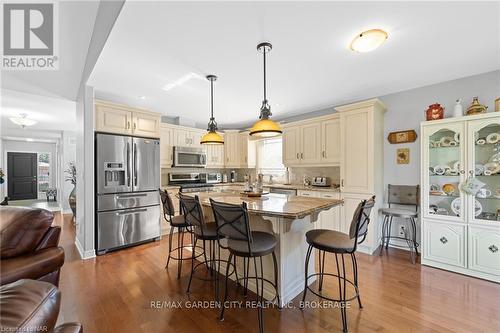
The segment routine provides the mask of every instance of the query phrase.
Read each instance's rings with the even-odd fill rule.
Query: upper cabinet
[[[185,127],[180,126],[176,126],[174,133],[174,146],[181,146],[194,147],[201,146],[200,142],[202,137],[205,132],[204,130]]]
[[[241,168],[256,168],[256,145],[255,141],[251,140],[250,136],[248,131],[239,133],[239,159]]]
[[[305,121],[283,125],[283,163],[287,166],[332,166],[339,165],[340,161],[340,128],[338,115],[331,115],[329,116],[316,118]]]
[[[225,153],[225,163],[224,163],[226,167],[239,167],[241,159],[240,160],[239,141],[239,131],[235,130],[231,130],[229,131],[225,131],[224,143]]]
[[[100,132],[133,135],[158,138],[160,135],[160,114],[116,104],[102,101],[95,101],[95,130]]]
[[[210,168],[223,168],[225,165],[225,149],[224,145],[207,145],[207,167]],[[224,134],[220,133],[218,133],[222,135]]]
[[[160,127],[160,166],[167,168],[171,167],[173,163],[173,157],[174,135],[174,128],[167,124],[161,124]]]
[[[351,193],[357,193],[378,194],[383,188],[382,176],[383,172],[383,116],[386,109],[378,99],[374,99],[335,108],[340,114],[340,163],[341,191]]]

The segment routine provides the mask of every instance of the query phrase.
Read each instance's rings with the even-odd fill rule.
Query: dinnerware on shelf
[[[433,175],[435,174],[434,169],[433,167],[429,167],[429,172],[432,176]]]
[[[448,184],[444,184],[442,188],[443,192],[447,195],[451,195],[455,192],[456,188],[453,184],[447,183]]]
[[[490,133],[486,138],[486,142],[490,144],[494,144],[500,141],[500,133]]]
[[[494,162],[490,162],[484,165],[485,172],[487,170],[491,172],[491,174],[494,174],[500,172],[500,163]]]
[[[441,147],[447,147],[451,146],[451,142],[453,141],[453,138],[448,136],[444,136],[446,137],[442,137],[439,142],[440,142]]]
[[[460,132],[459,134],[458,132],[454,134],[454,142],[455,140],[458,144],[460,141]]]
[[[429,189],[431,190],[429,191],[435,192],[439,191],[440,193],[441,187],[439,185],[435,184],[430,184]]]
[[[457,215],[461,214],[460,213],[461,202],[461,198],[457,198],[452,201],[451,206],[452,211]],[[482,212],[482,208],[483,209],[481,204],[476,198],[475,200],[475,217],[479,216]]]
[[[449,146],[452,147],[458,146],[458,143],[455,141],[453,140],[449,142]]]
[[[486,143],[486,139],[484,138],[480,138],[476,140],[476,144],[479,145],[484,145]]]
[[[474,172],[476,176],[482,175],[484,173],[485,167],[481,164],[476,164],[475,167]]]
[[[500,199],[500,188],[497,188],[494,193],[494,197]]]
[[[487,198],[491,196],[492,195],[492,191],[486,188],[482,188],[477,192],[476,197],[483,198]]]
[[[452,168],[448,167],[450,166],[444,165],[435,165],[433,169],[435,174],[438,175],[443,175]]]
[[[491,176],[492,174],[493,173],[489,170],[485,170],[483,174],[485,175],[483,176]]]
[[[437,209],[436,214],[441,215],[449,215],[449,214],[448,210],[442,207],[441,207]]]

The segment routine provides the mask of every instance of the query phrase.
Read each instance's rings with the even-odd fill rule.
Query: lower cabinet
[[[426,221],[425,220],[423,230],[423,240],[424,244],[423,253],[425,259],[431,260],[442,263],[462,267],[466,267],[465,248],[466,250],[466,226],[458,223],[446,223]]]
[[[500,231],[496,228],[492,228],[480,226],[475,226],[469,225],[468,230],[468,268],[476,271],[500,276]]]
[[[341,228],[341,206],[336,206],[329,209],[330,210],[321,211],[318,217],[316,224],[316,229],[326,229],[338,231],[342,231]],[[308,190],[300,190],[296,192],[298,196],[311,197],[323,198],[332,199],[340,199],[340,192],[331,192]]]

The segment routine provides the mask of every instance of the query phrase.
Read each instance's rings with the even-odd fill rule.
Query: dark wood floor
[[[58,214],[55,222],[63,226],[61,244],[66,250],[66,262],[62,270],[60,285],[63,298],[58,322],[79,321],[83,323],[85,332],[240,332],[258,332],[257,313],[254,309],[228,309],[223,323],[217,320],[218,309],[159,309],[151,307],[151,301],[172,301],[213,300],[213,289],[208,282],[194,280],[191,295],[185,293],[189,277],[188,265],[184,265],[181,279],[177,279],[176,263],[171,264],[168,270],[164,269],[168,244],[166,240],[136,247],[83,261],[79,259],[74,243],[74,233],[69,214],[63,218]],[[500,332],[500,285],[485,281],[419,265],[411,265],[407,251],[390,250],[389,255],[379,256],[358,255],[361,294],[364,308],[360,309],[354,301],[348,311],[349,331],[357,332]],[[270,308],[264,311],[266,332],[341,332],[340,310],[336,309],[307,309],[302,311],[297,308],[279,310]],[[245,300],[232,284],[230,299]],[[337,290],[333,280],[325,282],[326,291],[333,293]],[[327,269],[334,269],[334,261],[327,257]],[[311,294],[307,300],[317,300]],[[298,305],[300,296],[294,301]]]

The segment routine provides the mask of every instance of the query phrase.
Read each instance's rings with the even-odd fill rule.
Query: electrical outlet
[[[405,235],[405,226],[401,225],[400,227],[399,225],[399,235],[400,237],[404,237]]]

